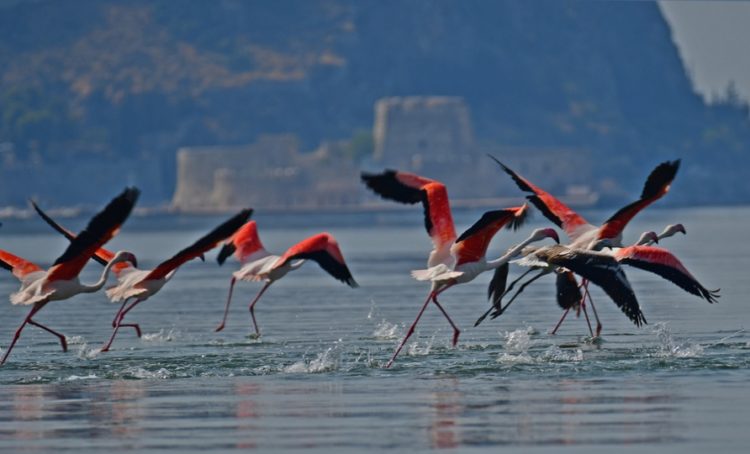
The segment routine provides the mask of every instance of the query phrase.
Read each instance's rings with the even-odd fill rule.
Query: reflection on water
[[[562,444],[583,452],[631,445],[661,449],[678,447],[681,452],[744,451],[750,435],[744,427],[749,406],[750,334],[742,328],[747,319],[745,270],[750,266],[750,244],[715,239],[740,237],[741,226],[750,224],[750,210],[721,212],[737,222],[715,225],[716,215],[690,210],[648,214],[633,230],[657,229],[676,220],[689,225],[690,241],[675,242],[674,250],[707,286],[724,288],[720,304],[708,305],[659,278],[638,271],[627,272],[652,325],[635,329],[598,289],[594,289],[605,330],[603,342],[589,343],[584,322],[568,322],[555,337],[545,332],[559,317],[550,282],[531,287],[504,316],[474,329],[470,326],[484,308],[487,278],[450,290],[442,301],[463,330],[458,348],[450,348],[450,333],[440,312],[430,307],[406,351],[389,371],[382,369],[415,313],[426,289],[409,277],[408,271],[422,266],[429,243],[421,227],[335,230],[361,288],[354,291],[327,277],[315,266],[303,267],[290,279],[280,282],[263,306],[264,337],[251,340],[246,306],[238,305],[226,330],[217,334],[213,329],[222,312],[230,267],[217,267],[211,261],[190,263],[162,291],[132,313],[144,330],[144,337],[123,336],[108,354],[88,351],[108,339],[113,308],[96,293],[46,307],[39,317],[74,338],[82,353],[61,353],[45,332],[29,331],[0,373],[0,452],[208,451],[305,449],[322,452],[449,450],[511,446],[556,452]],[[123,233],[122,244],[132,244],[147,268],[195,237],[193,233],[147,235]],[[300,228],[268,230],[264,239],[270,249],[278,250],[313,232]],[[0,346],[4,346],[26,310],[8,306],[0,319]],[[34,257],[39,238],[4,235],[19,254]],[[14,290],[17,283],[0,278],[0,298]],[[251,299],[257,287],[238,287],[236,298]],[[498,251],[517,238],[503,231]],[[84,271],[95,275],[100,269],[91,266]]]

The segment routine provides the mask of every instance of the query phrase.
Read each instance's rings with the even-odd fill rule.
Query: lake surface
[[[101,292],[47,305],[35,319],[68,335],[70,350],[63,354],[55,337],[29,326],[0,374],[0,452],[229,451],[236,450],[344,452],[363,451],[496,451],[500,446],[525,452],[607,452],[617,448],[654,452],[745,452],[750,438],[750,336],[747,329],[750,256],[750,243],[744,240],[750,221],[749,208],[649,210],[630,225],[625,239],[635,240],[644,229],[660,231],[668,223],[683,222],[689,234],[663,241],[707,288],[722,288],[720,303],[712,305],[653,275],[634,269],[626,270],[650,324],[640,329],[631,324],[598,288],[592,293],[604,325],[602,341],[590,342],[584,319],[570,318],[555,337],[547,334],[561,314],[555,303],[553,278],[539,281],[501,317],[472,329],[473,322],[488,307],[485,296],[490,274],[444,292],[440,300],[463,331],[456,349],[450,347],[451,330],[435,306],[428,309],[414,337],[390,370],[382,369],[425,299],[429,286],[411,279],[408,271],[424,267],[430,246],[419,208],[399,213],[259,218],[261,236],[269,250],[280,251],[309,235],[325,229],[336,235],[360,288],[351,290],[310,263],[272,286],[255,309],[263,336],[252,340],[247,305],[262,284],[239,282],[226,330],[213,332],[221,317],[234,262],[218,268],[212,251],[205,264],[197,261],[184,266],[164,289],[127,316],[145,330],[141,340],[124,327],[110,352],[100,353],[116,308]],[[135,251],[142,267],[152,267],[206,232],[219,218],[132,218],[112,244],[111,248]],[[63,251],[66,242],[35,219],[5,222],[0,232],[0,247],[47,266]],[[0,349],[5,349],[29,308],[4,303],[0,324]],[[545,223],[538,212],[530,226],[516,233],[501,231],[489,251],[493,257]],[[9,272],[0,279],[0,297],[5,298],[19,286]],[[460,231],[481,215],[476,211],[462,211],[455,217]],[[84,270],[83,281],[93,282],[102,268],[93,262]],[[594,223],[607,218],[610,212],[585,213]],[[65,223],[76,230],[86,222],[79,218]]]

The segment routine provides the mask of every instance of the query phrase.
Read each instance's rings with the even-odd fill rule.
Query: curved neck
[[[120,263],[119,261],[111,260],[105,267],[98,281],[91,285],[81,285],[81,293],[91,293],[95,292],[99,290],[103,287],[107,280],[109,273],[111,269],[116,263]]]
[[[521,253],[523,249],[535,240],[533,236],[532,236],[508,250],[506,253],[497,259],[486,262],[489,269],[495,269],[507,263],[512,259]]]

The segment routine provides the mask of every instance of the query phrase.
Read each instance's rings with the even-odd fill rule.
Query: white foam
[[[579,362],[583,360],[583,352],[581,349],[571,350],[564,350],[555,345],[549,347],[542,353],[541,358],[546,361],[557,362]]]
[[[85,376],[72,375],[64,379],[64,381],[73,381],[84,380],[95,379],[100,378],[96,375],[94,374],[90,374]]]
[[[161,368],[155,371],[150,371],[140,367],[131,367],[124,370],[122,374],[123,376],[141,379],[167,379],[172,377],[172,373],[165,368]]]
[[[499,363],[512,365],[517,364],[532,364],[536,362],[535,358],[531,357],[528,353],[512,354],[507,353],[503,353],[495,360]]]

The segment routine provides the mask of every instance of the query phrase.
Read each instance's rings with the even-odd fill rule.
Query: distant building
[[[446,162],[464,158],[475,153],[475,142],[469,108],[462,97],[427,96],[423,97],[414,96],[410,97],[391,97],[378,100],[375,105],[375,120],[373,128],[374,148],[374,161],[385,162],[398,167],[411,166],[418,166],[422,163],[435,162]]]
[[[253,144],[237,146],[187,147],[177,151],[177,185],[172,203],[173,207],[180,211],[221,211],[248,206],[271,209],[333,208],[358,203],[358,172],[352,163],[334,155],[340,151],[337,144],[326,143],[312,153],[300,153],[298,141],[294,135],[266,135]]]
[[[490,153],[532,180],[543,182],[546,189],[562,195],[570,193],[572,202],[586,204],[596,202],[596,197],[591,190],[592,168],[589,153],[585,150],[565,148],[511,147],[494,144],[477,143],[474,135],[470,111],[463,98],[440,96],[385,97],[375,103],[375,119],[373,127],[374,149],[372,163],[377,166],[415,172],[445,182],[453,200],[473,200],[503,197],[520,198],[521,193],[512,181],[486,155]]]

